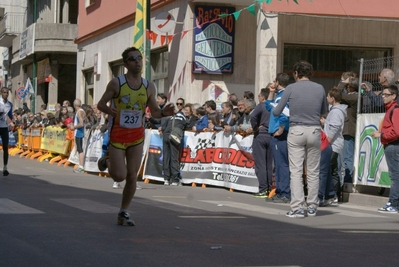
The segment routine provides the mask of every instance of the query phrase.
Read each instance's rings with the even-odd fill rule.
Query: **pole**
[[[364,60],[362,57],[360,60],[360,68],[358,89],[358,95],[357,110],[357,114],[360,114],[361,110],[362,106],[361,108],[362,91],[362,80],[363,76]]]
[[[36,83],[37,77],[37,60],[35,51],[33,51],[32,73],[32,86],[34,93],[32,94],[31,101],[31,110],[34,114],[35,113],[36,103],[36,89],[37,81]],[[33,7],[33,23],[36,23],[37,19],[37,0],[34,0]]]
[[[151,2],[152,1],[148,0],[146,2],[146,12],[145,17],[146,15],[146,21],[145,26],[146,24],[145,43],[145,54],[146,58],[145,71],[145,78],[150,81],[151,81],[151,40],[148,38],[146,37],[150,34],[146,34],[148,30],[148,33],[152,32],[151,31],[151,16],[150,18],[151,10]]]

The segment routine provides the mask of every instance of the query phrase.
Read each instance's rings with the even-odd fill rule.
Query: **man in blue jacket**
[[[289,118],[283,113],[278,116],[274,116],[272,112],[274,108],[280,100],[285,88],[289,83],[289,76],[284,73],[278,73],[273,86],[271,86],[270,93],[267,101],[266,102],[266,108],[270,113],[269,132],[271,135],[271,141],[272,153],[274,161],[275,171],[276,191],[276,195],[265,201],[272,201],[275,203],[289,203],[291,199],[290,182],[290,173],[288,157],[287,141],[287,137],[289,126]],[[285,108],[289,108],[288,103]]]

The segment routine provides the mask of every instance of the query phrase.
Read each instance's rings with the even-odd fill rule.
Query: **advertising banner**
[[[60,127],[50,126],[44,128],[42,134],[40,147],[41,149],[56,153],[65,155],[67,152],[69,145],[70,140],[66,140],[67,130]]]
[[[254,162],[252,158],[252,145],[253,137],[252,135],[244,137],[237,135],[226,134],[222,132],[214,133],[205,133],[185,132],[184,141],[181,156],[181,175],[183,184],[197,183],[229,188],[249,192],[258,192],[258,181],[255,175],[254,166]],[[163,163],[162,138],[157,131],[152,131],[149,149],[145,167],[144,178],[160,181],[164,180],[162,175]]]
[[[368,185],[382,187],[389,187],[391,183],[389,178],[388,169],[385,158],[383,145],[380,143],[380,139],[373,138],[371,135],[372,131],[376,131],[381,127],[381,123],[385,114],[360,114],[357,118],[357,134],[355,152],[355,160],[354,164],[356,168],[354,172],[355,174],[354,184]]]
[[[218,15],[225,14],[230,14],[236,11],[234,7],[210,6],[196,6],[195,9],[194,29],[193,66],[193,72],[196,73],[221,74],[229,74],[233,73],[234,57],[234,30],[235,20],[233,16],[226,16],[222,18]]]

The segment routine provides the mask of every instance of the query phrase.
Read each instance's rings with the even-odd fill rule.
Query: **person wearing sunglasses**
[[[176,102],[177,112],[182,112],[183,109],[185,104],[185,100],[182,98],[178,98]]]
[[[13,115],[12,113],[13,109],[13,105],[9,100],[8,102],[9,89],[5,87],[4,86],[1,90],[0,111],[0,135],[2,140],[3,156],[3,175],[8,177],[9,173],[7,167],[9,155],[8,151],[9,135],[9,124],[12,128],[13,124],[12,125]]]
[[[161,110],[156,100],[157,95],[155,85],[142,77],[143,57],[140,51],[134,47],[128,47],[122,54],[124,66],[127,70],[127,73],[114,78],[109,82],[103,95],[98,103],[97,108],[109,116],[110,141],[108,154],[101,158],[98,162],[98,167],[101,172],[108,168],[108,172],[115,182],[119,182],[126,181],[123,192],[120,210],[117,217],[117,224],[127,226],[134,226],[135,224],[127,211],[136,191],[137,176],[141,166],[141,160],[143,153],[143,148],[145,133],[144,125],[145,117],[145,111],[148,106],[153,117],[158,118],[173,115],[175,108],[173,104],[169,103]],[[106,104],[110,102],[109,106]]]
[[[381,95],[386,108],[386,112],[382,122],[381,130],[372,132],[371,136],[375,138],[379,138],[381,143],[384,147],[384,152],[389,174],[391,181],[391,185],[389,195],[389,199],[387,203],[384,207],[378,209],[378,212],[383,213],[397,214],[399,207],[399,131],[399,106],[397,102],[398,93],[398,89],[396,85],[390,85],[383,90]]]

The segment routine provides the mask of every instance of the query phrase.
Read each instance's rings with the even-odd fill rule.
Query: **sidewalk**
[[[389,192],[389,188],[383,188],[371,186],[356,185],[355,189],[355,193],[344,193],[344,199],[348,199],[348,203],[353,204],[372,207],[379,208],[385,205],[388,201]]]

